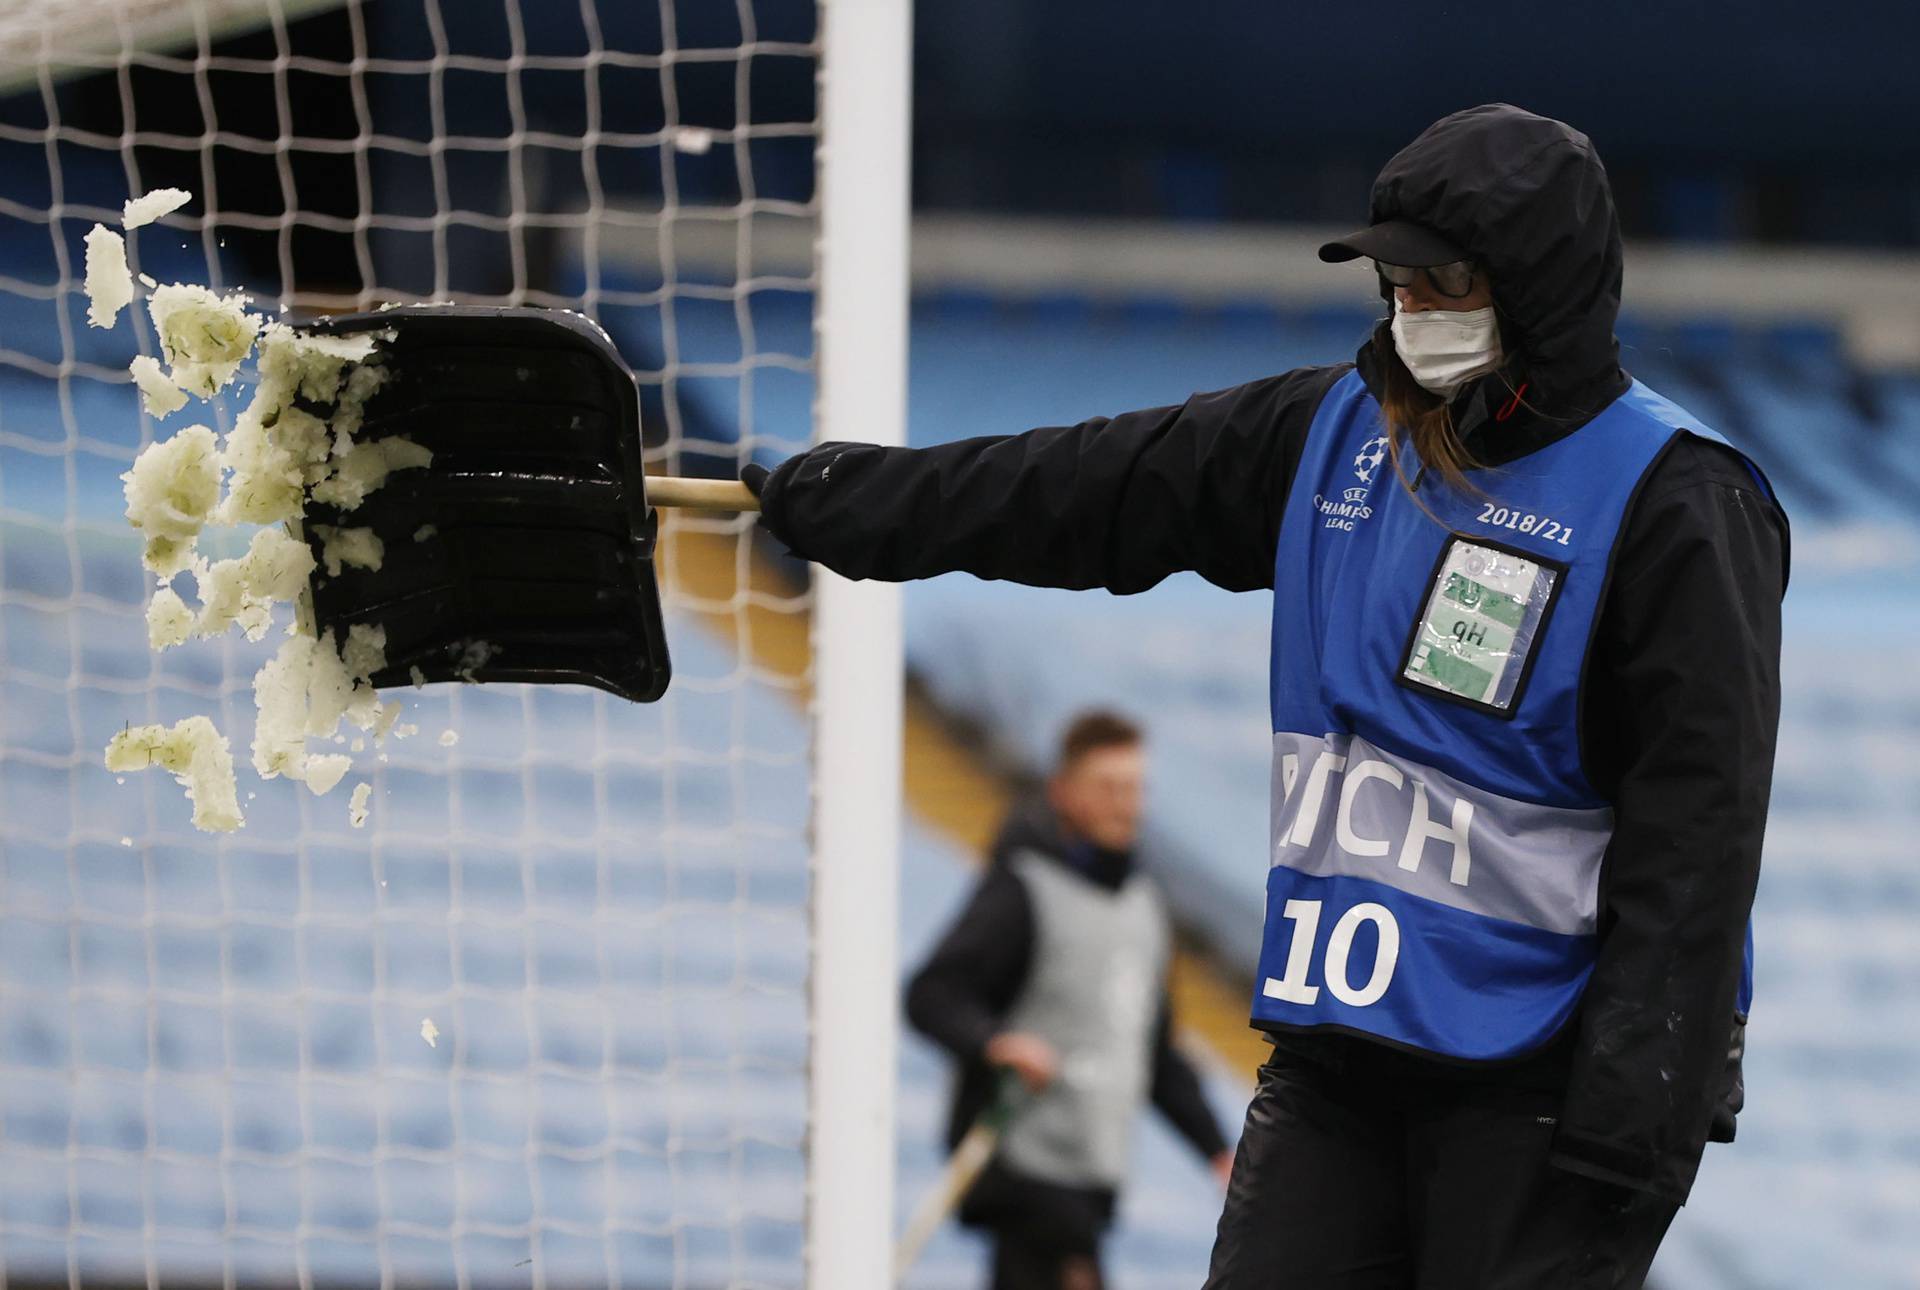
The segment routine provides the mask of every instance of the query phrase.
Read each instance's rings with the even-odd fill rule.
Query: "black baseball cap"
[[[1469,253],[1425,226],[1408,220],[1389,219],[1320,246],[1318,254],[1323,262],[1340,263],[1364,257],[1395,265],[1424,268],[1471,259]]]

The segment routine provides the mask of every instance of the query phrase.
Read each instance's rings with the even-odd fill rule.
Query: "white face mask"
[[[1467,311],[1436,310],[1408,313],[1395,309],[1391,329],[1397,351],[1417,383],[1434,394],[1447,398],[1466,381],[1496,369],[1504,357],[1493,307]]]

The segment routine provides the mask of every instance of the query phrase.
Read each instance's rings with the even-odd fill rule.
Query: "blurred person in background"
[[[1732,1140],[1752,967],[1748,926],[1760,865],[1779,714],[1780,605],[1788,561],[1787,521],[1759,470],[1689,413],[1628,376],[1614,335],[1625,259],[1607,175],[1588,137],[1559,122],[1498,103],[1443,117],[1388,162],[1373,185],[1370,226],[1320,249],[1325,261],[1370,260],[1388,311],[1353,361],[1295,370],[1165,408],[918,450],[832,442],[748,478],[774,536],[845,576],[902,580],[958,571],[1046,586],[1137,592],[1186,569],[1230,590],[1272,589],[1273,800],[1265,927],[1251,1018],[1273,1043],[1247,1117],[1213,1254],[1210,1290],[1639,1287],[1710,1140]]]
[[[1130,721],[1095,710],[1071,721],[1043,797],[1015,808],[992,847],[989,866],[964,909],[909,985],[906,1008],[912,1025],[952,1053],[960,1065],[947,1138],[950,1150],[996,1098],[1002,1072],[1011,1072],[1031,1095],[1000,1137],[995,1156],[961,1203],[961,1220],[993,1234],[993,1290],[1100,1290],[1099,1246],[1126,1175],[1135,1119],[1148,1100],[1210,1161],[1224,1184],[1233,1160],[1192,1067],[1174,1044],[1167,977],[1171,933],[1159,893],[1135,862],[1146,767],[1142,734]]]

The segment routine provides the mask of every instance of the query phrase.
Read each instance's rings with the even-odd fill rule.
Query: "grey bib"
[[[1136,874],[1113,892],[1034,852],[1018,852],[1008,862],[1028,891],[1035,922],[1034,958],[1025,988],[1003,1022],[1005,1029],[1036,1033],[1054,1046],[1061,1062],[1058,1078],[1029,1105],[1000,1140],[1000,1158],[1020,1173],[1060,1185],[1118,1187],[1125,1179],[1134,1122],[1150,1092],[1153,1039],[1169,952],[1165,914],[1151,882]]]

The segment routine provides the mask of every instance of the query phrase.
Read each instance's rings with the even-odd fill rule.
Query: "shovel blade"
[[[412,306],[325,319],[306,330],[341,335],[372,331],[391,333],[379,350],[389,378],[368,402],[359,441],[402,435],[434,453],[429,467],[397,471],[350,512],[309,502],[306,527],[317,559],[324,553],[315,525],[371,529],[385,547],[379,569],[318,567],[312,581],[314,619],[320,632],[367,622],[385,627],[387,667],[371,679],[376,687],[456,680],[586,684],[641,703],[656,700],[667,690],[671,669],[652,561],[658,523],[646,500],[637,394],[632,376],[605,332],[579,314],[523,308]]]

